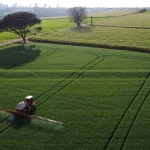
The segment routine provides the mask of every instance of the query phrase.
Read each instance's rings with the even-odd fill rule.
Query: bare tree
[[[77,25],[79,27],[83,21],[84,21],[87,16],[87,11],[85,7],[71,7],[73,8],[69,8],[69,10],[67,12],[71,21],[75,22]]]

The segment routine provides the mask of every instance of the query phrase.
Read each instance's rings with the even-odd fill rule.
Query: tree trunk
[[[77,26],[80,27],[80,23],[81,22],[77,21]]]
[[[23,43],[26,44],[26,39],[27,38],[23,37]]]

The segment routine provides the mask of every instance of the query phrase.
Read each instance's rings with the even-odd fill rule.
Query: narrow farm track
[[[55,85],[51,88],[46,91],[37,97],[36,100],[40,98],[41,98],[45,99],[41,102],[37,104],[37,108],[38,107],[48,100],[50,98],[66,87],[70,84],[75,80],[79,78],[85,71],[89,70],[96,65],[101,62],[105,59],[104,56],[105,55],[99,54],[92,54],[90,55],[95,55],[96,57],[96,58],[88,63],[82,67],[77,71],[70,74],[70,76],[68,76],[68,78],[61,81]],[[49,93],[51,90],[51,94]]]
[[[10,123],[10,124],[6,126],[0,130],[0,135],[2,133],[14,124],[15,123]],[[1,123],[0,125],[1,127]]]
[[[0,124],[9,119],[11,117],[9,116],[5,118],[0,122]]]
[[[127,108],[122,116],[122,117],[113,132],[105,147],[106,150],[119,150],[123,149],[123,148],[125,144],[129,134],[136,119],[144,103],[150,92],[150,72],[149,72],[146,77],[136,94]]]
[[[22,38],[18,38],[20,39],[10,40],[6,42],[0,42],[0,46],[3,46],[8,45],[13,43],[22,41]],[[30,38],[25,38],[28,40]]]
[[[104,55],[100,54],[89,53],[90,55],[94,55],[96,58],[88,63],[86,64],[77,71],[74,72],[69,75],[71,76],[68,76],[68,78],[61,81],[55,85],[51,88],[47,90],[41,94],[37,97],[35,98],[37,102],[37,107],[41,106],[43,103],[49,100],[49,98],[53,96],[66,87],[70,84],[75,80],[79,78],[85,71],[89,70],[96,65],[101,62],[105,59]],[[4,121],[0,123],[0,125],[5,126],[1,129],[0,130],[0,134],[1,134],[5,131],[10,127],[14,124],[13,123],[9,124],[10,125],[6,124],[7,120],[11,117],[9,117],[4,120]],[[43,99],[43,101],[40,101],[38,104],[38,99]],[[48,56],[47,54],[46,56]]]
[[[5,118],[1,120],[0,125],[0,134],[6,130],[11,126],[13,125],[12,121],[9,125],[8,123],[9,119],[13,116],[10,115]]]

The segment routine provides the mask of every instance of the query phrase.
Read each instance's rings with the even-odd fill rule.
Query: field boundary
[[[143,48],[133,47],[122,46],[110,45],[104,44],[98,43],[100,44],[88,43],[73,42],[67,41],[58,41],[46,39],[40,39],[35,37],[31,37],[30,39],[29,37],[29,41],[41,43],[48,43],[57,44],[70,45],[79,46],[90,47],[101,48],[112,49],[121,50],[125,50],[139,52],[146,53],[150,53],[150,49]]]
[[[150,29],[150,27],[143,27],[129,26],[117,26],[103,25],[92,25],[95,26],[108,27],[121,28],[129,28],[133,29],[131,28],[138,29],[144,29],[142,30],[146,29]]]
[[[150,53],[150,49],[144,48],[134,47],[114,45],[103,44],[99,43],[100,44],[88,43],[81,43],[77,42],[63,41],[58,41],[46,39],[41,39],[34,37],[27,37],[27,40],[31,42],[40,43],[44,43],[59,44],[66,45],[81,46],[87,47],[100,48],[112,49],[115,50],[113,49],[118,50],[125,50],[139,52],[146,53]],[[0,43],[0,46],[4,46],[9,45],[13,43],[15,43],[19,41],[22,41],[22,39],[18,39],[14,40],[11,40],[6,42]],[[116,27],[114,26],[102,26],[105,27]],[[122,28],[130,28],[128,27],[119,27]],[[142,28],[138,27],[136,27],[139,29],[144,29],[141,27]]]

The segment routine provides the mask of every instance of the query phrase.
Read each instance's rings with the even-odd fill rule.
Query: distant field
[[[42,26],[42,32],[47,32],[51,30],[54,30],[67,27],[71,27],[76,26],[76,24],[72,22],[70,22],[70,20],[68,18],[64,19],[67,16],[63,17],[63,19],[61,17],[59,18],[42,18],[42,23],[39,25],[35,25],[38,26]],[[129,10],[125,10],[123,11],[117,11],[102,13],[89,14],[88,16],[91,17],[91,16],[95,17],[99,16],[97,17],[103,17],[112,16],[110,15],[114,16],[118,16],[128,14],[134,13],[136,11],[132,10],[133,11]],[[0,42],[4,42],[12,39],[20,38],[19,36],[12,33],[2,32],[4,33],[0,33]],[[93,21],[95,22],[105,20],[104,18],[95,18]],[[85,24],[87,24],[85,23],[91,24],[91,19],[89,18],[84,22],[82,23]]]
[[[148,29],[125,28],[122,28],[106,27],[95,26],[93,27],[71,28],[67,28],[61,29],[44,34],[40,34],[35,37],[32,38],[33,41],[44,42],[49,42],[67,44],[74,44],[88,46],[103,47],[112,47],[122,49],[126,49],[144,51],[149,51],[150,49],[150,44],[149,40],[150,34],[150,30]]]
[[[144,13],[150,13],[150,10],[148,10]]]
[[[54,30],[67,27],[75,26],[75,23],[69,21],[69,19],[47,19],[49,20],[44,19],[41,24],[35,26],[41,26],[42,28],[42,32],[47,32],[51,30]],[[14,33],[7,32],[4,32],[0,33],[0,42],[4,42],[12,39],[20,38],[20,36],[14,34]]]
[[[32,94],[35,98],[37,109],[36,114],[48,118],[63,122],[63,126],[36,120],[24,120],[24,122],[19,121],[12,125],[12,117],[7,113],[0,111],[0,149],[5,150],[11,149],[50,150],[118,150],[122,149],[127,150],[148,150],[150,146],[150,123],[149,119],[150,109],[150,93],[150,55],[142,53],[95,48],[61,45],[31,43],[24,48],[18,44],[0,48],[0,107],[14,109],[18,103],[27,95]]]
[[[42,20],[42,22],[40,26],[42,27],[42,32],[46,32],[52,30],[54,30],[62,28],[75,26],[75,23],[71,22],[68,18],[66,19],[54,19]]]
[[[60,43],[65,44],[71,44],[88,46],[112,48],[125,49],[143,51],[150,51],[150,45],[149,41],[150,33],[150,19],[149,21],[150,14],[146,13],[142,14],[138,13],[140,14],[135,14],[124,16],[105,19],[99,18],[97,18],[102,20],[100,21],[93,19],[93,24],[96,25],[91,27],[91,26],[79,28],[68,28],[60,29],[55,31],[51,31],[46,33],[37,35],[37,36],[32,38],[33,41],[44,42]],[[90,26],[90,19],[89,17],[88,23]]]
[[[99,23],[97,20],[97,23],[96,21],[94,25],[100,25],[113,26],[128,27],[137,27],[146,28],[150,28],[150,14],[148,13],[143,13],[139,14],[141,13],[137,14],[129,15],[126,16],[111,18],[103,20],[102,19]]]
[[[67,18],[65,19],[58,19],[42,20],[42,24],[41,25],[43,29],[41,33],[37,34],[37,36],[33,37],[31,40],[39,42],[49,42],[51,43],[70,44],[87,46],[100,47],[111,48],[124,49],[149,52],[150,50],[150,45],[149,41],[150,33],[150,22],[149,20],[150,14],[146,13],[132,14],[136,12],[134,11],[118,11],[114,12],[114,14],[118,14],[118,17],[109,18],[94,18],[93,21],[93,25],[96,25],[94,26],[90,27],[91,21],[90,17],[84,22],[83,23],[85,27],[80,28],[76,28],[76,24],[72,22],[70,22]],[[2,34],[1,42],[7,40],[16,38],[18,36],[12,34],[6,33],[2,33],[1,36]],[[87,28],[86,26],[86,22],[88,26]],[[121,16],[121,15],[125,15],[126,16]],[[131,15],[126,15],[129,14]]]
[[[97,13],[92,13],[88,14],[89,17],[93,16],[94,17],[108,17],[113,16],[111,17],[118,16],[127,15],[132,14],[137,12],[137,10],[118,10],[114,11],[110,11]]]

